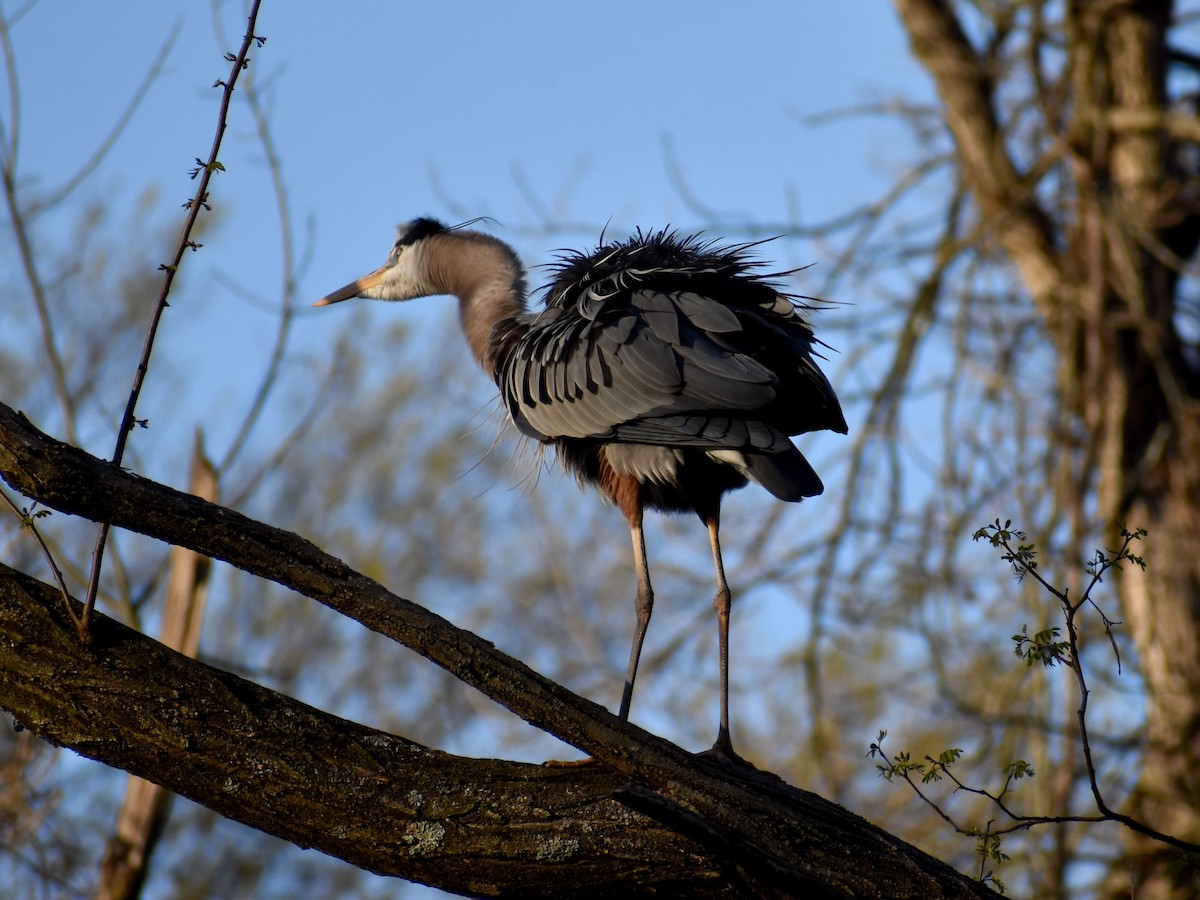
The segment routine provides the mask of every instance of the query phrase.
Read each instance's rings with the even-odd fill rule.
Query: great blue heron
[[[495,381],[514,425],[526,436],[556,446],[560,462],[583,483],[595,484],[624,513],[631,531],[636,571],[636,626],[619,712],[627,720],[640,654],[654,602],[643,536],[643,510],[694,511],[706,525],[716,570],[720,668],[720,725],[713,751],[733,757],[728,710],[728,636],[731,596],[723,568],[718,532],[721,496],[753,480],[784,501],[796,501],[822,493],[822,481],[788,436],[816,430],[848,430],[835,392],[813,359],[816,341],[796,299],[779,288],[749,254],[754,243],[729,246],[664,230],[601,244],[593,253],[566,252],[557,263],[540,311],[527,310],[524,268],[511,247],[489,235],[421,217],[401,226],[385,265],[315,302],[319,307],[357,296],[399,301],[436,294],[458,297],[462,329],[476,360]]]

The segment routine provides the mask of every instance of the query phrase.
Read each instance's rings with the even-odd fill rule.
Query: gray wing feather
[[[791,445],[784,433],[770,426],[721,413],[760,409],[776,398],[777,376],[749,356],[736,350],[736,333],[744,328],[732,309],[703,295],[685,291],[671,293],[647,289],[638,291],[588,291],[575,307],[550,309],[531,320],[529,331],[502,366],[497,379],[513,420],[524,433],[545,440],[559,437],[598,438],[686,446],[776,450]]]
[[[683,315],[697,328],[709,334],[717,334],[742,331],[742,326],[735,313],[727,306],[702,295],[691,292],[682,292],[671,295],[672,301],[679,311]]]
[[[615,427],[613,436],[617,439],[637,443],[660,443],[678,447],[717,448],[723,447],[758,452],[781,452],[794,446],[783,431],[761,423],[732,418],[694,415],[690,416],[667,416],[646,418]]]
[[[653,333],[669,347],[678,347],[682,343],[681,332],[680,311],[672,301],[670,295],[660,292],[643,291],[638,294],[640,312],[642,319]]]

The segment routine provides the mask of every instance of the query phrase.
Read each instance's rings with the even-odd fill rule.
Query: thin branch
[[[1052,224],[1034,194],[1035,182],[1019,172],[1006,147],[996,111],[993,79],[971,44],[951,4],[943,0],[893,0],[917,60],[932,74],[945,107],[945,120],[954,136],[964,176],[978,204],[1022,274],[1036,301],[1046,303],[1059,279]]]
[[[18,249],[24,276],[33,299],[55,396],[60,407],[65,435],[71,443],[78,443],[75,422],[75,411],[67,381],[65,364],[59,350],[44,283],[38,269],[26,218],[17,197],[17,163],[20,127],[20,95],[14,49],[11,43],[8,22],[0,15],[0,44],[9,85],[10,124],[6,144],[2,147],[3,157],[0,161],[0,178],[9,220]]]
[[[7,16],[7,23],[10,28],[16,24],[38,4],[39,0],[27,0],[27,2],[11,14]]]
[[[256,470],[244,479],[240,487],[231,498],[231,505],[240,506],[271,473],[275,472],[282,461],[295,446],[300,443],[316,422],[318,414],[331,394],[338,377],[341,364],[338,360],[341,354],[333,354],[331,362],[307,408],[296,420],[291,430],[282,440],[278,441],[272,453],[257,466]]]
[[[51,571],[72,620],[78,629],[79,620],[75,612],[74,604],[60,569],[49,547],[45,541],[36,525],[36,518],[38,514],[32,509],[24,509],[19,507],[6,491],[0,489],[0,498],[21,522],[21,528],[29,531],[38,545]]]
[[[238,77],[249,64],[248,53],[253,43],[258,42],[260,46],[266,40],[253,34],[261,0],[254,0],[248,18],[247,28],[238,55],[226,54],[232,64],[228,80],[214,84],[223,88],[214,140],[206,162],[199,161],[192,177],[199,176],[199,181],[194,197],[185,204],[188,211],[172,261],[162,267],[164,275],[162,288],[152,316],[133,383],[119,429],[111,461],[117,466],[121,464],[129,434],[136,425],[135,410],[148,368],[159,323],[168,303],[168,296],[185,252],[200,247],[190,237],[201,209],[208,209],[208,187],[213,173],[222,169],[218,155],[227,124],[228,111]],[[104,552],[109,530],[108,523],[101,523],[93,551],[91,575],[81,621],[80,635],[83,640],[89,640],[89,628],[97,596]]]
[[[260,379],[250,406],[228,447],[217,465],[218,472],[225,473],[239,456],[255,426],[259,421],[280,375],[295,315],[294,307],[297,279],[297,268],[291,209],[282,172],[282,162],[273,138],[268,118],[261,102],[259,92],[252,77],[245,87],[244,95],[254,123],[257,136],[265,157],[275,199],[280,232],[281,267],[282,283],[279,299],[279,316],[273,344],[266,368]]]
[[[0,119],[0,150],[4,154],[0,161],[5,169],[11,168],[15,171],[17,154],[19,146],[20,118],[20,95],[15,53],[11,41],[11,21],[0,13],[0,46],[3,52],[5,72],[8,84],[9,116],[11,124],[6,128]]]
[[[1200,845],[1157,830],[1134,817],[1112,810],[1103,797],[1092,752],[1087,720],[1090,692],[1085,673],[1075,619],[1080,609],[1091,600],[1091,593],[1107,572],[1117,568],[1123,560],[1141,564],[1141,559],[1128,552],[1132,543],[1145,535],[1144,531],[1124,531],[1124,542],[1114,555],[1098,551],[1092,567],[1092,576],[1080,600],[1073,602],[1067,592],[1056,588],[1038,572],[1033,544],[1022,544],[1014,549],[1009,536],[1024,541],[1023,532],[1009,530],[1010,522],[1000,526],[999,520],[994,524],[976,532],[975,538],[986,540],[1003,551],[1003,559],[1012,565],[1018,576],[1030,575],[1048,592],[1058,600],[1064,615],[1067,630],[1066,653],[1057,645],[1042,651],[1036,657],[1023,654],[1027,660],[1039,658],[1048,666],[1061,661],[1073,671],[1079,693],[1077,724],[1088,782],[1099,815],[1026,816],[1013,811],[1003,800],[1016,773],[1010,770],[1000,794],[967,786],[950,771],[950,761],[925,756],[928,765],[912,763],[906,753],[899,754],[888,763],[882,749],[884,731],[870,749],[870,755],[884,757],[885,763],[878,766],[884,778],[902,777],[922,799],[959,833],[977,836],[996,836],[1050,824],[1110,821],[1164,844],[1189,853],[1200,853]],[[993,829],[990,822],[987,832],[964,828],[922,792],[911,776],[913,772],[924,772],[926,780],[936,780],[945,775],[954,785],[956,790],[987,798],[1015,824],[1006,828]],[[1101,612],[1111,640],[1111,620]]]

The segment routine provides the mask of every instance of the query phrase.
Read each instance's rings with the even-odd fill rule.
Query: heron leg
[[[717,615],[719,640],[720,694],[720,718],[718,736],[713,748],[716,751],[737,758],[733,750],[729,727],[728,696],[728,671],[729,625],[731,605],[731,593],[726,580],[719,540],[719,511],[715,511],[705,517],[717,576],[718,590],[714,600],[714,609]]]
[[[639,504],[634,514],[629,515],[637,582],[637,592],[635,600],[637,623],[628,665],[619,714],[620,719],[627,720],[630,708],[633,689],[642,647],[652,613],[653,603],[653,590],[651,586],[642,525],[642,512]]]

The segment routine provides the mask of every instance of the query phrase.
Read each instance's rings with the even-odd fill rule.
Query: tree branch
[[[0,404],[0,475],[17,490],[55,509],[128,528],[193,550],[294,589],[417,651],[539,728],[591,754],[657,802],[634,804],[722,858],[725,880],[735,873],[763,894],[823,897],[989,897],[989,890],[821,797],[791,788],[772,775],[695,756],[616,717],[603,708],[556,685],[478,637],[397,596],[297,536],[127,472],[40,433],[22,415]],[[263,804],[264,830],[284,828],[288,822],[270,815],[271,806],[293,791],[304,797],[315,781],[342,786],[332,820],[323,805],[311,807],[307,819],[330,832],[325,845],[346,843],[331,822],[360,809],[374,814],[374,801],[354,796],[359,753],[338,750],[338,727],[360,735],[359,726],[326,723],[302,743],[338,771],[325,776],[265,751],[256,738],[273,721],[258,710],[270,693],[252,685],[221,689],[208,705],[191,706],[176,699],[192,675],[164,678],[146,669],[134,703],[118,689],[116,700],[134,709],[146,702],[144,717],[160,726],[178,720],[181,731],[175,740],[160,739],[142,751],[147,762],[138,773],[162,782],[174,771],[188,794],[188,774],[201,768],[190,760],[196,740],[187,726],[222,729],[215,719],[239,720],[229,737],[247,743],[236,768],[256,785],[253,802]],[[103,682],[75,676],[72,663],[62,660],[45,667],[20,718],[31,728],[91,755],[109,745],[94,734],[108,725],[91,711],[104,697]],[[137,665],[141,652],[109,652],[109,641],[130,642],[129,634],[106,621],[102,641],[91,648],[70,646],[73,655],[93,654],[117,670]],[[25,657],[34,653],[18,616],[0,653],[16,655],[6,679],[19,678]],[[68,693],[79,692],[61,713],[70,717],[60,728],[52,715],[29,721],[47,693]],[[452,758],[408,745],[424,767],[448,767],[464,785],[479,775],[450,762]],[[476,808],[464,799],[464,806],[448,805],[439,824],[448,831],[461,810]],[[584,785],[594,778],[585,767],[559,776]],[[15,705],[12,688],[0,693],[0,705]],[[543,828],[553,834],[554,806]],[[283,730],[295,727],[283,716],[275,724]],[[54,644],[64,653],[71,642],[64,637]],[[148,705],[154,691],[162,694],[160,705]],[[526,894],[523,880],[506,887]],[[387,737],[387,754],[399,753]],[[388,791],[369,777],[373,790]],[[574,864],[568,876],[575,887]]]
[[[564,862],[585,896],[600,885],[622,890],[648,890],[678,877],[696,886],[718,887],[719,862],[690,841],[630,811],[611,798],[625,779],[599,765],[575,770],[451,756],[338,718],[220,670],[200,664],[106,617],[97,617],[93,645],[80,642],[55,590],[0,564],[0,703],[37,735],[105,763],[151,779],[226,816],[305,847],[313,847],[379,874],[396,875],[468,893],[487,893],[482,882],[517,885],[529,896],[562,896]],[[614,859],[628,859],[636,850],[638,865],[613,866]]]
[[[1055,256],[1052,225],[1034,197],[1034,186],[1019,172],[1004,144],[1005,134],[997,118],[992,78],[979,55],[973,48],[947,0],[894,0],[896,10],[909,36],[911,48],[920,63],[932,74],[945,109],[946,122],[956,141],[964,175],[983,216],[993,221],[998,237],[1022,273],[1027,286],[1039,302],[1047,300],[1061,279]]]

